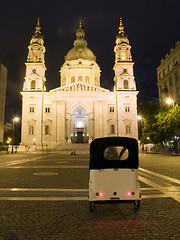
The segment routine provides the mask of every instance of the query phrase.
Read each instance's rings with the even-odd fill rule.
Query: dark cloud
[[[60,37],[63,37],[64,35],[64,31],[62,27],[60,26],[58,27],[57,28],[57,32]]]

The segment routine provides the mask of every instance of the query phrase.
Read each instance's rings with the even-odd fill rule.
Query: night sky
[[[159,65],[161,60],[170,50],[180,38],[180,0],[154,0],[106,1],[102,0],[90,1],[62,1],[27,1],[2,1],[0,8],[0,60],[8,70],[6,102],[6,116],[5,121],[12,121],[13,115],[21,115],[21,98],[20,91],[22,91],[23,83],[25,75],[25,64],[28,52],[28,46],[35,29],[38,16],[40,19],[41,31],[44,38],[46,51],[45,56],[45,63],[47,68],[46,75],[46,83],[47,91],[60,86],[60,80],[59,71],[64,62],[64,57],[73,46],[75,35],[79,20],[81,20],[88,46],[93,52],[97,58],[97,62],[101,69],[101,87],[107,88],[113,91],[113,83],[114,73],[113,69],[114,61],[114,49],[116,37],[118,33],[119,21],[121,16],[123,19],[123,24],[125,28],[125,32],[128,36],[132,49],[132,56],[135,63],[134,68],[135,81],[139,92],[138,99],[138,103],[151,101],[158,102],[158,91],[157,84],[156,69]]]

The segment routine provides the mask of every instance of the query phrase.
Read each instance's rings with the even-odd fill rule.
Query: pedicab
[[[111,203],[132,203],[135,211],[139,210],[140,206],[141,194],[140,184],[138,178],[138,167],[139,163],[138,156],[138,143],[136,139],[127,137],[107,137],[103,138],[98,138],[93,140],[90,145],[90,156],[89,169],[90,173],[89,186],[89,210],[92,211],[94,210],[96,204]]]

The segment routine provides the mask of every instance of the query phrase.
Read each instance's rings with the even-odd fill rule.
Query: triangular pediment
[[[76,82],[69,84],[68,85],[57,88],[50,90],[50,92],[54,92],[69,91],[71,92],[76,91],[89,92],[96,91],[105,92],[109,92],[109,90],[104,88],[98,87],[87,83],[81,82],[83,81],[79,81],[77,82]]]

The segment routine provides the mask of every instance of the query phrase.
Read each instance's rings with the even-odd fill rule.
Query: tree
[[[145,104],[146,108],[145,108],[143,117],[144,121],[143,133],[141,141],[146,142],[147,142],[147,137],[149,137],[151,141],[155,143],[155,144],[160,143],[161,143],[164,148],[164,146],[163,142],[166,140],[170,140],[174,136],[175,132],[180,129],[180,106],[176,105],[176,106],[172,108],[168,108],[167,106],[159,107],[155,107],[155,105],[153,104]]]
[[[143,120],[142,119],[143,124],[142,129],[142,135],[140,139],[143,143],[148,143],[149,141],[153,141],[154,143],[154,140],[156,133],[155,125],[154,125],[156,122],[155,116],[159,111],[160,107],[156,103],[150,102],[146,103],[141,103],[138,108],[138,114],[140,114],[141,115]]]
[[[155,116],[156,122],[154,127],[157,129],[157,138],[162,144],[163,146],[163,141],[172,139],[172,138],[177,130],[180,129],[180,105],[179,107],[177,103],[176,106],[170,109],[167,109],[163,111],[161,111],[157,114]]]
[[[21,134],[19,129],[15,129],[14,132],[14,144],[17,145],[21,142]],[[4,142],[6,143],[9,137],[10,138],[12,139],[13,135],[13,130],[11,129],[5,132],[4,133]]]

